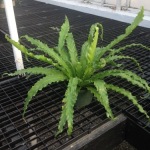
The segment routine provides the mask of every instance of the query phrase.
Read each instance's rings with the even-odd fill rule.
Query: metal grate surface
[[[33,84],[33,83],[37,81],[38,77],[32,79],[27,80],[23,78],[19,79],[15,79],[4,84],[0,84],[0,108],[1,106],[0,113],[0,143],[1,149],[32,149],[36,148],[40,149],[61,149],[69,143],[79,138],[88,133],[106,121],[107,121],[106,116],[104,112],[104,108],[98,103],[94,101],[89,105],[81,110],[75,110],[75,114],[74,127],[73,133],[69,138],[66,134],[66,131],[56,139],[53,134],[56,132],[61,110],[61,101],[63,97],[65,90],[66,85],[62,83],[63,84],[54,84],[46,88],[40,92],[38,94],[32,101],[26,114],[26,119],[27,123],[25,123],[22,117],[23,102],[26,96],[28,90]],[[114,113],[117,114],[120,112],[120,105],[125,107],[129,105],[125,98],[121,97],[120,95],[116,94],[110,92],[109,95],[111,99],[110,104],[112,108]]]
[[[30,150],[38,148],[40,150],[55,150],[60,149],[60,150],[72,142],[89,133],[94,129],[108,120],[106,117],[104,109],[101,105],[94,100],[91,104],[81,109],[75,111],[74,128],[72,136],[68,137],[66,131],[57,138],[54,138],[54,134],[57,130],[57,127],[61,111],[62,100],[66,87],[65,83],[51,85],[40,92],[38,94],[32,101],[26,114],[26,123],[22,118],[23,103],[28,91],[31,87],[41,76],[33,77],[27,80],[24,78],[6,78],[4,77],[0,79],[0,149],[5,150]],[[91,24],[98,22],[102,23],[104,27],[104,41],[100,41],[98,45],[106,45],[118,35],[122,33],[128,24],[112,20],[75,11],[51,5],[48,5],[30,0],[22,0],[21,6],[17,6],[15,9],[18,28],[20,36],[26,34],[36,37],[51,46],[57,45],[58,31],[55,29],[60,27],[64,20],[66,14],[70,20],[71,30],[74,36],[79,50],[81,46],[86,39]],[[140,75],[150,83],[149,71],[150,52],[144,50],[144,49],[136,47],[128,49],[123,53],[125,54],[134,57],[140,62],[144,73],[141,73],[133,63],[129,61],[124,62],[128,69],[132,70]],[[138,118],[145,121],[144,116],[140,117],[141,114],[137,113],[138,112],[133,113],[131,108],[133,107],[127,99],[119,94],[110,91],[109,94],[111,107],[115,115],[121,113],[122,109],[126,110],[133,117]],[[0,74],[7,72],[11,72],[15,70],[15,68],[12,50],[10,44],[1,42],[0,47]],[[145,28],[138,27],[133,33],[133,34],[118,46],[120,46],[131,43],[141,43],[150,46],[150,30]],[[126,88],[131,91],[137,96],[141,103],[149,112],[150,104],[148,100],[141,100],[141,96],[145,93],[140,89],[131,85],[127,82],[119,78],[117,80],[113,78],[108,78],[107,81]],[[6,22],[6,18],[4,12],[0,10],[0,26],[4,31],[8,32],[8,28]],[[31,59],[29,62],[24,59],[25,67],[31,67],[36,65],[41,66],[45,66],[47,65]],[[29,43],[22,41],[28,47],[30,47]]]
[[[144,131],[150,134],[150,124],[143,114],[141,114],[135,106],[132,105],[126,109],[123,110],[123,111],[127,117],[128,117],[134,121],[134,123],[138,124]],[[149,65],[150,59],[150,54],[143,50],[139,52],[137,50],[140,50],[137,47],[135,52],[134,50],[129,52],[132,52],[129,54],[134,55],[135,55],[136,59],[138,59],[141,65],[142,65],[143,71],[145,73],[141,73],[141,76],[146,79],[149,85],[150,85],[150,63]],[[139,99],[140,103],[147,112],[150,117],[150,97],[148,97],[145,94],[146,98],[144,99],[143,100],[140,96]],[[146,35],[139,38],[134,39],[134,41],[139,42],[143,44],[145,44],[150,47],[150,39],[149,41],[150,35]],[[131,69],[133,70],[134,68],[132,67]]]
[[[135,106],[130,106],[130,107],[124,110],[125,115],[128,117],[138,125],[144,129],[142,130],[144,130],[148,133],[150,134],[150,124],[143,114],[141,114]],[[150,98],[146,98],[148,99],[142,100],[141,99],[140,103],[147,112],[150,117]]]

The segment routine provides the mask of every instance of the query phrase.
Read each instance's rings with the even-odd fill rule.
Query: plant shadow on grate
[[[39,149],[43,150],[47,149],[54,150],[63,148],[72,142],[87,134],[108,120],[106,116],[104,108],[94,99],[91,104],[81,109],[75,109],[74,126],[73,134],[69,137],[66,133],[66,129],[58,138],[54,137],[57,127],[61,111],[62,101],[66,87],[65,83],[51,85],[40,92],[38,94],[32,101],[26,114],[26,122],[22,119],[23,103],[28,91],[31,87],[41,76],[36,76],[27,80],[24,78],[10,78],[4,77],[0,79],[0,149],[15,150]],[[106,45],[118,35],[120,35],[128,24],[112,20],[75,11],[51,5],[48,5],[30,0],[24,0],[21,5],[15,8],[16,18],[20,36],[26,34],[33,36],[45,42],[50,46],[55,46],[57,42],[58,32],[59,29],[64,20],[65,15],[67,15],[70,21],[71,26],[71,30],[74,34],[78,49],[80,49],[82,44],[87,38],[87,34],[91,25],[96,22],[101,22],[104,26],[104,41],[100,41],[98,45]],[[134,64],[128,61],[124,62],[128,69],[132,70],[140,75],[150,83],[150,78],[149,76],[150,72],[149,67],[150,53],[141,48],[129,48],[123,53],[136,58],[140,63],[144,73],[140,72]],[[130,114],[139,121],[139,119],[145,123],[146,123],[145,116],[140,117],[141,114],[137,113],[137,109],[129,109],[133,107],[127,99],[120,94],[109,91],[110,105],[115,115],[116,116],[121,113],[122,109],[126,110]],[[0,72],[1,74],[14,71],[15,67],[12,50],[10,44],[2,42],[0,44]],[[150,46],[150,30],[139,26],[126,40],[119,45],[120,46],[131,43],[136,43],[138,42]],[[107,77],[106,82],[110,82],[128,89],[129,90],[140,99],[144,92],[140,89],[119,78],[116,79]],[[35,60],[29,59],[31,61],[27,62],[24,56],[23,56],[25,67],[40,66],[44,66],[48,65]],[[0,20],[1,22],[0,27],[4,31],[8,33],[8,28],[6,24],[6,18],[2,11],[0,13]],[[150,104],[148,100],[141,100],[140,102],[146,109],[149,113],[149,106]],[[22,41],[27,47],[30,47],[29,43]],[[149,126],[147,126],[147,130],[149,130]]]

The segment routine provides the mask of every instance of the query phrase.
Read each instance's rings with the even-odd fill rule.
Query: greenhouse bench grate
[[[74,128],[72,136],[67,136],[65,126],[65,131],[57,138],[53,138],[56,132],[61,111],[62,101],[66,87],[66,83],[54,84],[46,88],[37,95],[30,104],[25,117],[26,122],[22,119],[23,103],[28,91],[32,86],[41,76],[32,77],[26,80],[25,78],[21,77],[9,78],[4,76],[4,77],[0,79],[0,149],[13,150],[31,150],[37,148],[41,150],[49,149],[50,150],[60,150],[68,145],[72,142],[88,134],[101,125],[108,121],[104,109],[100,104],[93,100],[91,104],[81,109],[75,109]],[[99,42],[99,46],[104,46],[107,44],[117,36],[123,33],[128,24],[101,17],[91,15],[52,5],[48,5],[30,0],[24,0],[21,5],[15,8],[17,24],[20,36],[26,34],[28,34],[41,40],[48,44],[49,46],[53,46],[57,45],[58,31],[53,28],[57,28],[59,29],[64,20],[66,14],[70,21],[71,29],[76,40],[78,49],[80,49],[82,44],[87,38],[89,29],[92,24],[96,22],[99,22],[103,24],[105,33],[104,40]],[[142,126],[146,126],[146,119],[134,110],[136,110],[126,98],[116,93],[109,91],[110,105],[116,117],[124,109],[125,114],[137,122]],[[150,58],[150,53],[141,48],[128,48],[124,53],[125,54],[136,58],[140,63],[144,73],[140,72],[134,64],[128,61],[124,62],[129,70],[132,70],[140,75],[150,83],[150,68],[149,64]],[[11,45],[2,41],[0,44],[0,74],[11,72],[15,70],[14,60]],[[146,28],[138,27],[131,35],[120,44],[117,47],[132,43],[141,43],[150,46],[150,30]],[[145,94],[142,90],[136,87],[132,86],[127,82],[119,78],[117,80],[113,78],[108,78],[106,82],[111,82],[129,89],[133,94],[137,96],[141,104],[145,107],[148,112],[150,111],[149,100],[142,100],[141,97]],[[8,33],[8,28],[6,24],[6,18],[4,12],[0,12],[0,28],[4,31]],[[47,65],[31,59],[28,62],[23,55],[25,67],[40,66],[47,66]],[[23,40],[22,42],[29,48],[30,44]],[[149,125],[145,128],[149,133]]]

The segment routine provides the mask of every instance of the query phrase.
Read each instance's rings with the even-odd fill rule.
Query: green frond
[[[62,106],[62,110],[59,123],[58,126],[58,133],[57,131],[56,136],[63,132],[63,129],[65,125],[67,120],[66,113],[66,106]],[[67,100],[62,100],[65,101]]]
[[[97,27],[97,23],[93,24],[90,28],[90,29],[88,37],[88,43],[91,44],[92,43],[95,32],[95,28]]]
[[[57,66],[57,64],[53,62],[50,58],[48,58],[43,55],[36,55],[31,52],[28,52],[28,51],[25,46],[24,46],[18,42],[15,41],[11,39],[6,35],[5,37],[7,40],[8,41],[17,48],[23,53],[26,55],[30,56],[32,58],[45,62],[49,64],[51,64],[55,66]]]
[[[105,58],[101,58],[100,57],[99,62],[94,62],[93,66],[95,70],[98,70],[104,68],[107,64],[106,63],[106,59]]]
[[[95,54],[95,52],[97,44],[99,32],[99,28],[97,27],[95,27],[95,32],[93,36],[93,40],[89,46],[89,48],[86,52],[86,57],[88,64],[91,64],[93,61]]]
[[[106,114],[108,118],[114,119],[114,116],[112,112],[110,107],[109,102],[107,91],[107,89],[105,87],[105,82],[101,80],[98,80],[94,82],[94,84],[96,88],[96,89],[92,87],[87,87],[88,90],[91,91],[91,94],[92,92],[97,99],[104,107],[106,111]]]
[[[67,38],[68,33],[70,29],[70,27],[69,22],[67,17],[65,17],[65,21],[61,27],[61,29],[59,33],[58,46],[58,51],[61,56],[61,53],[64,46],[66,38]]]
[[[21,36],[21,38],[24,38],[31,43],[31,44],[36,46],[36,48],[32,49],[29,50],[33,51],[38,50],[44,52],[44,53],[49,55],[50,57],[54,57],[52,56],[51,56],[51,52],[54,51],[53,48],[49,48],[47,44],[44,43],[37,39],[35,39],[27,35],[23,35],[25,36]]]
[[[77,97],[78,95],[79,89],[77,87],[79,81],[78,78],[74,78],[70,79],[70,80],[68,84],[68,87],[65,94],[65,97],[62,102],[64,103],[64,106],[62,106],[62,111],[58,127],[58,131],[56,135],[56,136],[62,132],[63,132],[63,129],[67,121],[68,123],[68,134],[69,136],[72,132],[73,126],[73,118],[74,108],[73,108],[76,102]]]
[[[66,76],[62,75],[64,74],[58,73],[54,73],[56,74],[52,74],[42,78],[36,82],[28,92],[27,97],[25,100],[24,105],[23,118],[30,102],[32,99],[37,93],[37,92],[41,90],[45,87],[52,83],[57,82],[63,81],[66,80]]]
[[[142,7],[140,11],[134,20],[131,25],[126,28],[125,33],[119,36],[108,45],[105,47],[108,49],[110,49],[120,42],[132,33],[133,31],[139,24],[143,19],[144,15],[144,8]]]
[[[113,55],[117,53],[119,53],[124,50],[128,48],[137,47],[144,48],[142,49],[150,50],[150,48],[142,44],[138,44],[132,43],[133,44],[126,45],[117,49],[114,49],[112,52]]]
[[[99,63],[99,60],[104,57],[100,57],[100,53],[104,50],[104,47],[97,47],[95,51],[95,53],[94,64],[98,65],[96,64]]]
[[[32,67],[34,68],[29,68],[16,71],[14,73],[10,73],[7,75],[12,76],[13,76],[25,74],[38,75],[38,74],[45,75],[56,74],[60,74],[58,73],[62,74],[62,72],[58,70],[57,70],[54,68],[50,68],[36,67]]]
[[[68,135],[71,135],[73,127],[73,120],[74,106],[76,102],[78,93],[78,89],[77,88],[79,80],[78,78],[71,78],[69,81],[67,89],[65,94],[64,103],[65,103],[64,106],[66,113],[67,122],[68,126]]]
[[[92,60],[95,56],[95,53],[96,49],[95,45],[97,45],[97,43],[99,32],[99,28],[101,29],[101,33],[100,36],[102,40],[103,38],[103,26],[101,24],[97,23],[96,23],[91,26],[89,34],[88,39],[82,46],[81,50],[80,61],[82,65],[82,66],[84,70],[87,66],[88,60],[90,61],[91,58]],[[92,54],[90,57],[90,53]]]
[[[57,61],[57,60],[59,57],[57,53],[55,52],[53,48],[48,47],[48,45],[44,43],[37,39],[35,39],[27,35],[23,36],[20,38],[24,38],[31,43],[31,44],[36,46],[38,48],[34,49],[36,48],[27,50],[30,51],[28,50],[33,51],[38,50],[43,52],[46,54],[47,54],[53,59]]]
[[[116,55],[112,56],[108,56],[105,60],[106,60],[106,63],[111,63],[109,62],[116,61],[122,59],[129,59],[133,61],[138,67],[141,72],[142,70],[142,69],[140,65],[136,59],[132,57],[128,56],[120,55]]]
[[[125,33],[119,36],[115,39],[109,44],[105,47],[102,48],[101,51],[98,52],[99,59],[100,58],[109,50],[117,44],[123,40],[133,32],[133,31],[139,24],[143,19],[144,15],[144,8],[142,7],[140,11],[134,20],[131,25],[126,28]]]
[[[112,119],[114,118],[113,114],[109,105],[109,102],[107,90],[105,86],[105,82],[102,80],[98,80],[94,81],[94,86],[95,84],[96,89],[98,92],[100,96],[101,100],[100,101],[104,107],[107,113],[107,117],[108,117]]]
[[[146,81],[139,76],[132,72],[128,70],[123,70],[116,69],[112,70],[108,70],[98,73],[91,78],[92,81],[93,79],[93,81],[97,79],[104,79],[106,77],[111,76],[120,77],[125,79],[134,85],[136,85],[148,91],[149,92],[150,92],[150,88]]]
[[[99,32],[99,28],[97,27],[95,27],[95,31],[94,35],[93,40],[86,51],[86,55],[85,53],[86,57],[86,61],[87,59],[86,63],[87,61],[86,67],[83,78],[85,79],[90,77],[91,75],[92,73],[93,75],[94,69],[93,65],[94,61],[95,54],[98,38]]]
[[[116,74],[112,74],[111,76],[120,77],[127,80],[129,82],[133,84],[134,85],[140,86],[139,87],[144,89],[145,91],[146,89],[146,87],[139,81],[135,80],[131,77],[128,75],[124,73],[114,73]]]
[[[98,27],[101,31],[100,37],[103,41],[103,28],[102,24],[98,23],[96,23],[91,26],[88,38],[89,45],[93,40],[93,39],[95,32],[95,28]]]
[[[69,68],[66,63],[65,63],[63,59],[64,57],[65,56],[62,57],[57,54],[54,50],[54,49],[48,47],[47,44],[44,43],[39,40],[32,38],[26,35],[27,36],[22,36],[25,37],[29,42],[30,40],[31,44],[35,45],[39,48],[38,49],[46,53],[47,54],[61,66],[63,66],[67,71],[67,72],[71,74],[71,72]],[[65,55],[65,52],[64,53]]]
[[[123,64],[120,63],[122,62],[118,63],[114,61],[112,61],[111,60],[110,65],[116,67],[114,68],[119,68],[123,67]]]
[[[71,70],[65,62],[56,52],[52,50],[48,51],[49,55],[58,63],[55,63],[51,60],[53,59],[48,58],[43,55],[36,55],[30,52],[27,52],[29,51],[25,48],[26,47],[20,44],[21,43],[16,42],[8,37],[7,35],[6,38],[11,44],[12,44],[16,47],[22,52],[27,55],[38,60],[40,60],[44,62],[46,62],[53,65],[54,66],[63,71],[63,73],[67,74],[67,76],[72,76],[72,74]],[[40,42],[39,47],[45,51],[47,51],[47,47],[46,44],[43,43],[38,40],[35,40],[39,42]],[[60,66],[57,65],[59,64]],[[62,66],[64,67],[59,67]]]
[[[61,53],[61,57],[64,61],[65,62],[70,62],[70,58],[68,53],[68,49],[65,47],[63,47]]]
[[[87,67],[82,78],[84,79],[82,80],[86,80],[92,76],[94,72],[94,67],[92,66],[88,67]]]
[[[128,91],[123,88],[121,88],[117,86],[115,86],[111,84],[106,84],[106,88],[114,91],[123,95],[129,99],[139,110],[141,113],[145,114],[146,118],[150,119],[148,118],[150,118],[147,113],[143,108],[138,102],[135,96],[133,96],[131,92]]]
[[[68,50],[70,57],[71,62],[74,66],[78,61],[77,51],[75,43],[73,36],[73,34],[72,33],[68,33],[68,35],[66,41]]]
[[[82,45],[80,59],[80,64],[82,65],[83,71],[86,67],[87,61],[86,56],[86,52],[88,48],[89,50],[89,45],[87,41]]]
[[[101,40],[103,40],[103,36],[104,32],[103,29],[103,25],[99,23],[98,24],[99,28],[101,32],[100,35]]]
[[[58,62],[59,58],[58,54],[55,52],[53,48],[48,47],[48,45],[44,43],[37,39],[35,39],[27,35],[23,36],[20,37],[23,38],[24,38],[31,43],[31,44],[36,46],[36,48],[29,49],[26,51],[30,52],[39,51],[43,52],[49,56],[50,58],[47,59],[51,60],[51,64],[54,66],[57,66],[57,68],[61,68],[56,64],[58,63],[55,63],[55,61],[59,63],[61,62]],[[35,55],[34,53],[33,55]]]
[[[84,74],[83,67],[81,64],[81,62],[77,62],[75,69],[76,71],[76,75],[78,78],[82,78],[83,74]]]

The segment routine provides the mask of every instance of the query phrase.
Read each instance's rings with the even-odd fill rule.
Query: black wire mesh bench
[[[36,76],[26,80],[24,77],[20,78],[16,77],[12,78],[4,77],[0,79],[0,149],[15,150],[39,149],[43,150],[47,149],[52,150],[61,149],[72,142],[89,133],[96,128],[108,121],[103,107],[95,101],[81,110],[75,110],[74,128],[73,133],[69,138],[64,131],[58,138],[54,138],[54,133],[56,132],[61,110],[61,103],[66,87],[65,83],[58,84],[54,84],[46,88],[35,97],[29,106],[26,116],[27,123],[22,119],[23,103],[29,89],[40,76]],[[37,38],[51,46],[57,45],[58,32],[55,28],[59,28],[63,22],[66,14],[68,16],[71,26],[71,30],[74,34],[78,49],[80,49],[82,44],[86,40],[90,26],[96,22],[102,23],[104,27],[104,40],[99,42],[99,45],[105,46],[107,44],[117,36],[120,35],[128,24],[96,16],[91,15],[52,5],[48,5],[30,0],[24,0],[21,5],[15,7],[15,11],[19,35],[20,36],[26,34]],[[123,109],[130,118],[131,114],[134,121],[142,122],[143,125],[147,124],[145,118],[141,119],[140,113],[136,113],[136,109],[130,109],[133,107],[130,102],[126,100],[126,98],[118,94],[109,92],[110,100],[110,104],[113,111],[116,115],[120,114]],[[133,64],[129,62],[125,62],[128,68],[140,74],[150,83],[150,52],[144,50],[140,48],[129,48],[124,53],[128,55],[133,56],[140,62],[144,73],[139,72]],[[5,41],[0,41],[0,74],[7,73],[14,71],[15,67],[12,49],[10,44]],[[141,43],[150,47],[150,29],[139,27],[127,38],[119,45],[124,45],[128,43]],[[113,82],[114,82],[130,89],[139,99],[141,103],[146,109],[150,116],[150,101],[146,100],[142,100],[140,96],[143,91],[118,78],[118,80],[112,78],[107,80]],[[8,30],[5,13],[1,9],[0,14],[0,29],[9,34]],[[26,61],[25,57],[23,56],[25,67],[31,67],[36,65],[41,66],[46,66],[46,64],[30,59],[30,61]],[[150,126],[146,126],[149,133]],[[28,43],[23,42],[29,47]]]

